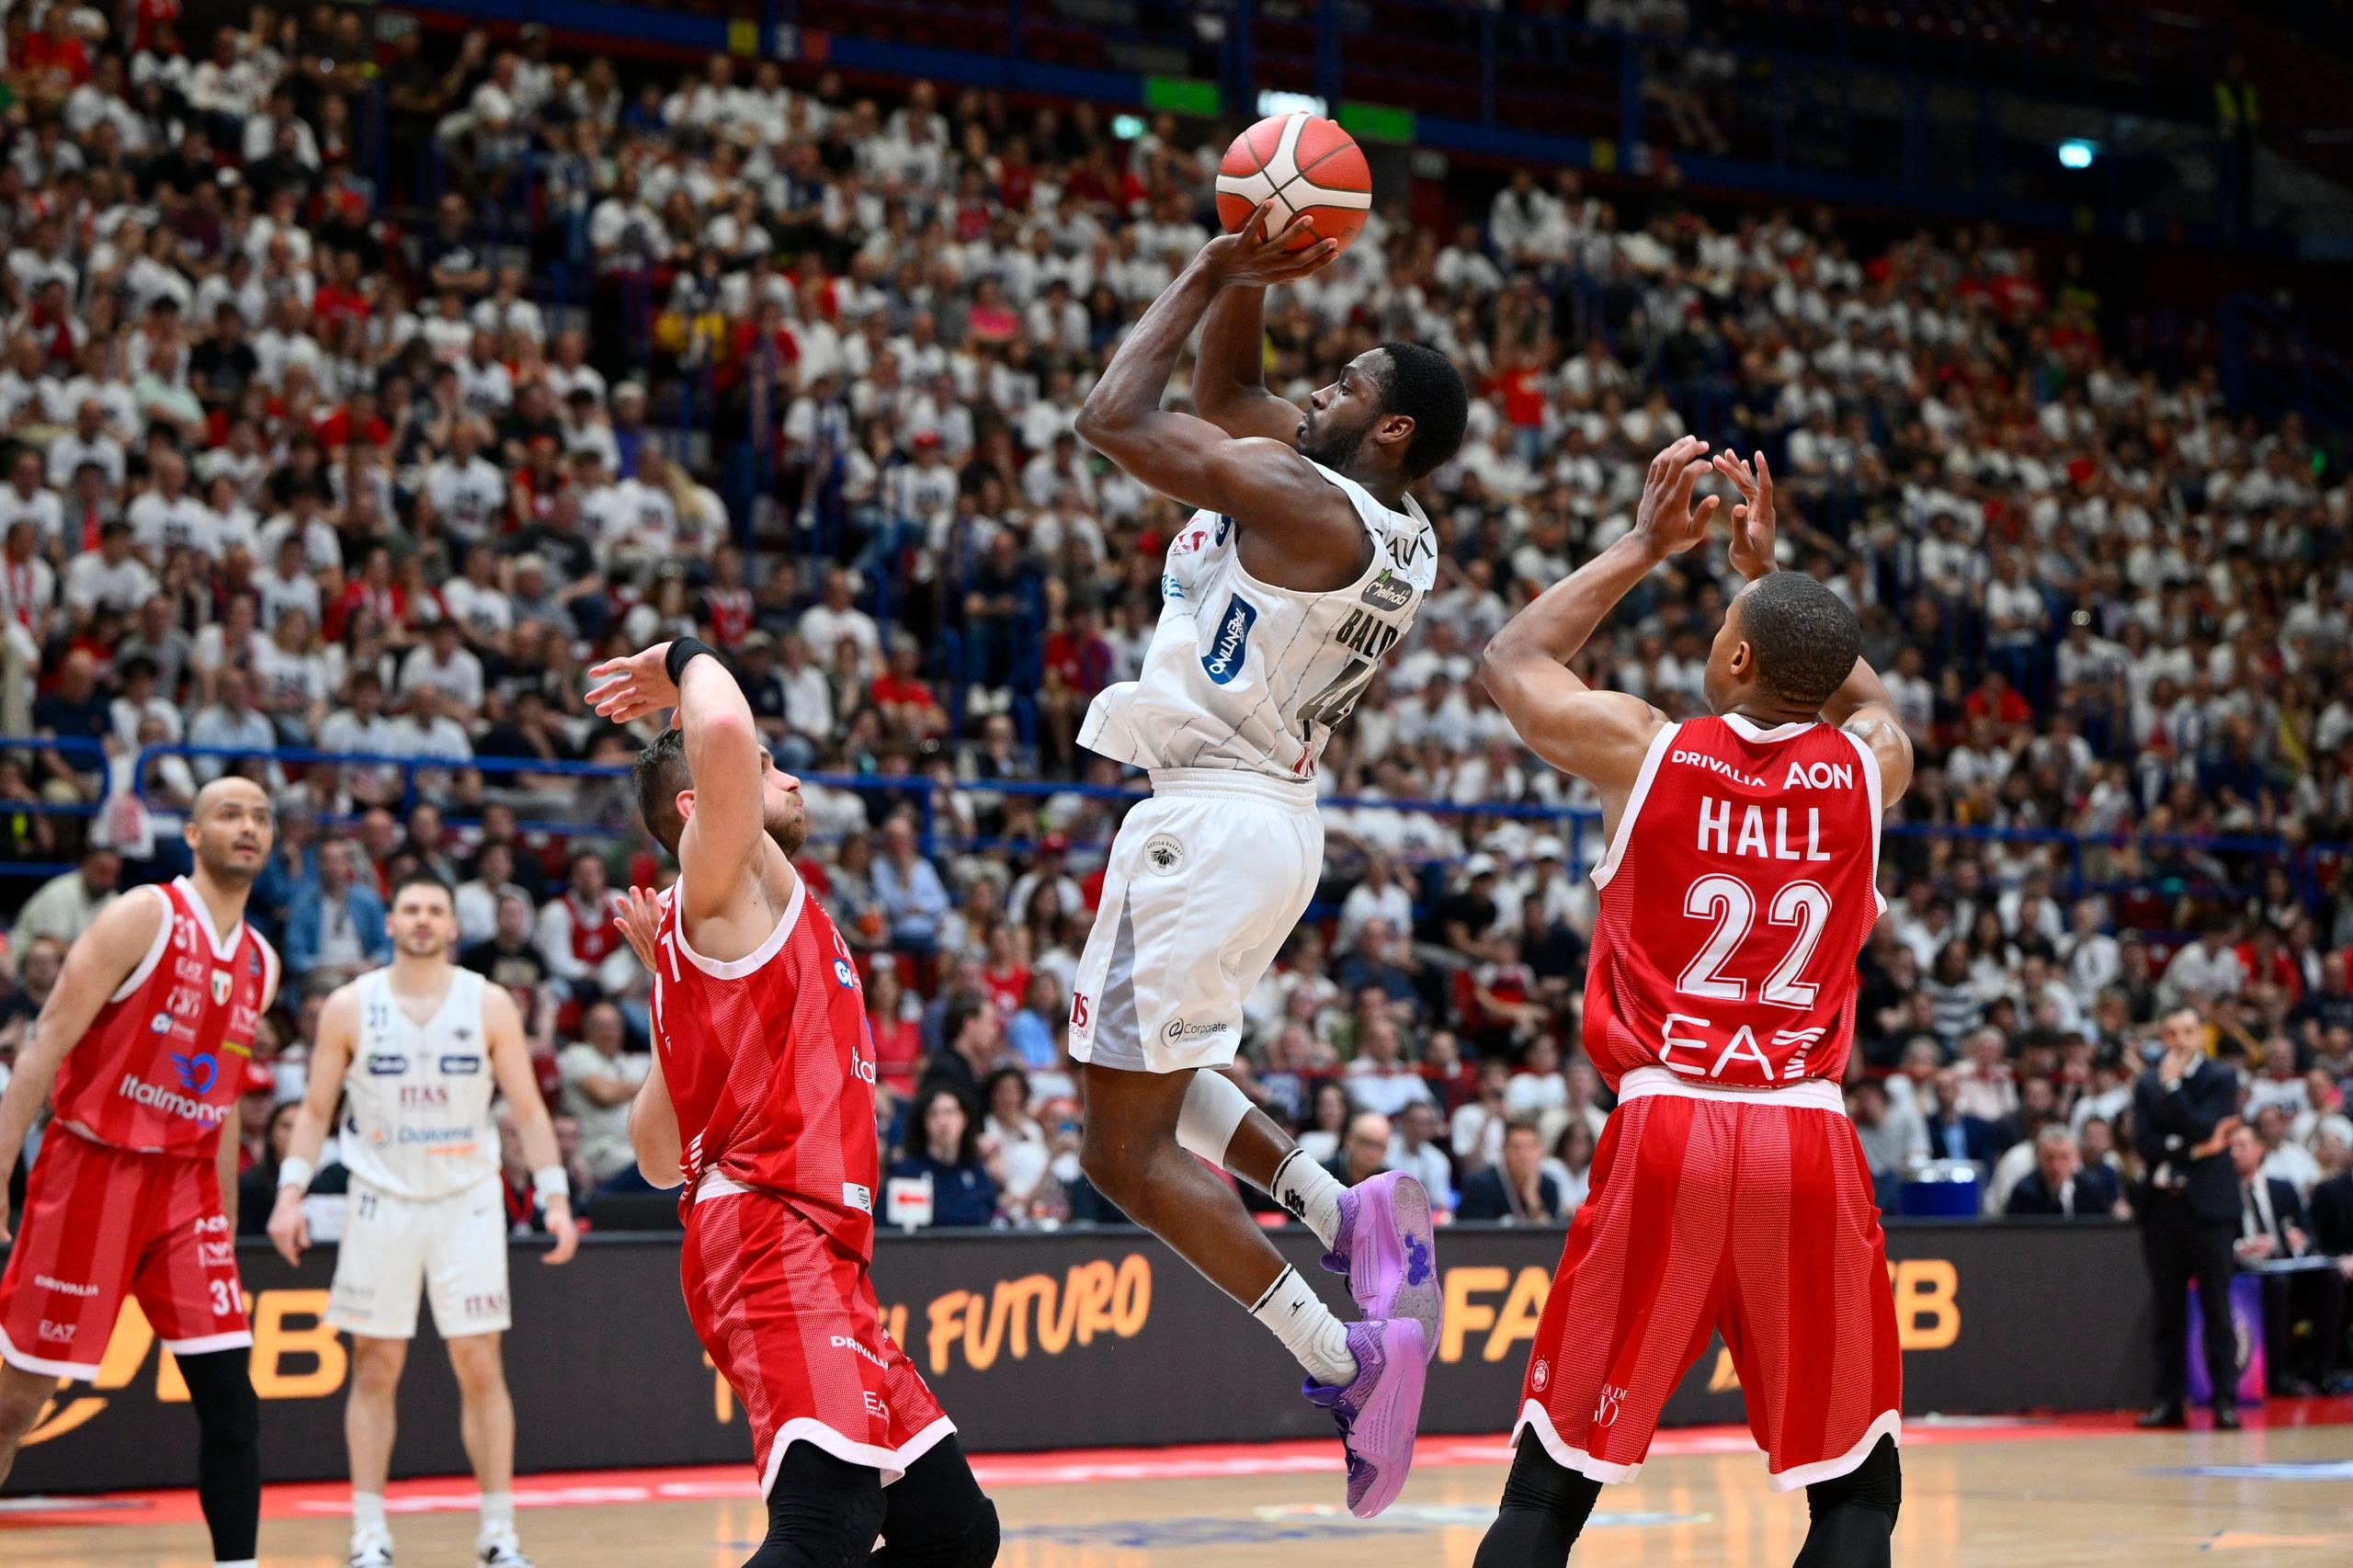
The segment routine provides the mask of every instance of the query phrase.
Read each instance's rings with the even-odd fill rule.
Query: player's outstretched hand
[[[11,1215],[6,1180],[0,1180],[0,1245],[6,1245],[12,1242],[12,1235],[9,1223]],[[13,1170],[13,1160],[10,1166]]]
[[[1296,249],[1289,248],[1314,230],[1307,215],[1296,215],[1279,232],[1268,233],[1276,203],[1272,199],[1261,204],[1240,231],[1213,238],[1200,251],[1200,259],[1217,284],[1223,285],[1260,286],[1294,281],[1318,271],[1340,252],[1338,242],[1328,239]]]
[[[311,1240],[301,1195],[293,1186],[279,1188],[267,1229],[267,1233],[277,1251],[290,1265],[297,1264]]]
[[[620,725],[678,704],[678,690],[668,676],[665,662],[669,645],[666,641],[628,657],[606,661],[590,668],[587,675],[600,681],[585,694],[585,703],[600,715]]]
[[[1704,539],[1722,498],[1711,494],[1693,506],[1690,495],[1699,477],[1711,468],[1703,456],[1709,444],[1695,437],[1685,436],[1663,450],[1649,465],[1632,530],[1657,560],[1690,550]]]
[[[546,1226],[555,1244],[541,1258],[542,1266],[557,1266],[569,1262],[576,1253],[579,1243],[579,1231],[571,1212],[568,1200],[558,1199],[547,1203],[544,1216]]]
[[[640,960],[650,972],[655,969],[655,937],[659,921],[659,911],[655,894],[649,889],[632,886],[625,893],[616,892],[609,894],[615,909],[614,923]]]
[[[1713,468],[1732,483],[1742,498],[1732,509],[1729,561],[1746,580],[1753,581],[1777,569],[1775,546],[1777,530],[1772,476],[1762,450],[1756,454],[1754,467],[1727,451],[1715,455]]]

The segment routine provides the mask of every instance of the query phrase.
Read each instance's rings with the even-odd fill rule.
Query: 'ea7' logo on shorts
[[[1221,618],[1214,642],[1202,656],[1203,669],[1214,685],[1228,685],[1242,670],[1246,652],[1247,642],[1258,613],[1255,607],[1238,594],[1233,594]]]

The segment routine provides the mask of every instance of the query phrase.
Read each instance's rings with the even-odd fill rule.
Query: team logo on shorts
[[[1168,834],[1155,834],[1146,840],[1142,847],[1142,854],[1145,863],[1154,873],[1165,877],[1174,877],[1181,872],[1186,859],[1185,850],[1180,841]]]
[[[1247,600],[1234,593],[1222,612],[1213,644],[1202,656],[1203,669],[1213,684],[1229,685],[1243,669],[1249,637],[1258,612]]]
[[[1530,1375],[1530,1386],[1535,1392],[1541,1394],[1549,1384],[1550,1374],[1548,1359],[1539,1358],[1532,1365]]]
[[[838,983],[845,988],[854,987],[856,982],[856,974],[854,967],[847,959],[835,959],[834,966],[834,972]]]

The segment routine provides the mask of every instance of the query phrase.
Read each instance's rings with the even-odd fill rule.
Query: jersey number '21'
[[[1696,881],[1687,894],[1684,913],[1693,917],[1716,921],[1714,930],[1678,978],[1677,988],[1682,994],[1720,1001],[1747,1001],[1748,981],[1722,974],[1722,965],[1744,942],[1753,926],[1756,910],[1756,894],[1745,883],[1729,875],[1712,874]],[[1794,928],[1795,934],[1784,956],[1764,982],[1757,996],[1765,1003],[1801,1010],[1814,1005],[1817,984],[1797,979],[1813,954],[1831,911],[1830,894],[1816,882],[1797,881],[1781,887],[1767,914],[1770,925]]]

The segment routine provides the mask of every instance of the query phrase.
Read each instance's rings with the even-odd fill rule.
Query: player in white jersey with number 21
[[[1263,386],[1263,288],[1312,274],[1338,248],[1310,238],[1303,220],[1273,235],[1263,207],[1239,233],[1212,240],[1130,331],[1078,415],[1078,435],[1139,481],[1198,511],[1169,545],[1162,585],[1164,605],[1139,676],[1098,694],[1078,737],[1092,751],[1149,770],[1154,795],[1127,814],[1113,846],[1098,913],[1074,984],[1070,1051],[1087,1066],[1084,1168],[1099,1190],[1252,1312],[1307,1369],[1306,1396],[1333,1413],[1345,1442],[1350,1510],[1369,1517],[1392,1502],[1406,1475],[1440,1309],[1427,1196],[1415,1177],[1390,1172],[1348,1189],[1305,1154],[1222,1074],[1240,1046],[1243,1004],[1305,911],[1322,874],[1323,836],[1313,775],[1324,744],[1407,631],[1437,575],[1437,537],[1405,487],[1453,456],[1466,426],[1468,392],[1445,357],[1413,344],[1385,344],[1358,355],[1302,410]],[[1314,1231],[1365,1317],[1343,1325],[1196,1155],[1263,1187]],[[1200,418],[1160,407],[1181,347],[1198,323],[1203,328],[1193,390]]]
[[[340,1154],[349,1173],[348,1209],[326,1319],[353,1335],[352,1383],[345,1415],[354,1509],[349,1568],[388,1568],[393,1559],[383,1499],[395,1429],[394,1401],[422,1292],[428,1298],[460,1390],[464,1441],[483,1494],[476,1561],[486,1568],[529,1568],[515,1536],[512,1494],[514,1415],[503,1372],[500,1335],[510,1326],[506,1206],[493,1093],[506,1096],[554,1244],[543,1262],[567,1262],[578,1244],[551,1120],[539,1092],[519,1012],[508,993],[449,961],[457,933],[453,892],[436,877],[418,873],[396,886],[387,918],[394,960],[335,990],[324,1008],[311,1061],[308,1092],[290,1133],[268,1234],[291,1263],[310,1241],[301,1201],[341,1098]]]

